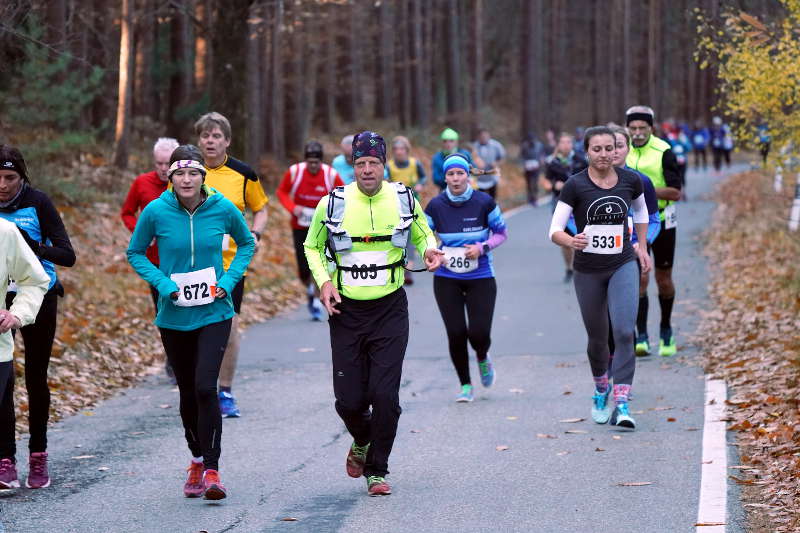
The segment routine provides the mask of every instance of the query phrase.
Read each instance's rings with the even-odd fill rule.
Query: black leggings
[[[14,370],[14,365],[13,361],[0,362],[0,433],[3,437],[0,440],[0,459],[9,458],[12,462],[16,462],[15,417],[13,397],[15,375]]]
[[[217,395],[217,383],[221,365],[231,328],[231,319],[213,323],[194,330],[187,331],[159,328],[162,340],[169,363],[173,369],[180,393],[180,412],[189,449],[194,457],[203,457],[205,469],[217,470],[221,449],[222,420]]]
[[[30,438],[28,450],[32,453],[47,451],[47,425],[49,417],[50,397],[47,376],[57,322],[58,297],[57,290],[53,288],[45,294],[43,301],[34,323],[20,329],[25,348],[25,382],[28,395],[28,411]],[[13,366],[10,386],[12,391],[9,396],[11,419],[11,426],[3,425],[4,432],[12,442],[2,444],[3,451],[0,456],[14,455],[16,448],[15,441],[13,395],[14,377]],[[16,293],[8,293],[6,297],[6,305],[9,309]],[[9,408],[3,401],[2,411],[6,413]],[[8,423],[6,414],[1,417],[4,424]]]
[[[490,335],[497,290],[495,278],[459,279],[434,275],[434,294],[447,332],[450,355],[462,385],[471,383],[470,377],[467,342],[473,347],[479,361],[485,360],[491,343]],[[465,306],[468,320],[465,316]]]

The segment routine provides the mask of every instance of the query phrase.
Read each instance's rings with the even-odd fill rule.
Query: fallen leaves
[[[730,479],[743,487],[742,494],[748,512],[766,531],[785,532],[800,530],[800,485],[796,482],[800,474],[800,418],[798,390],[800,386],[800,312],[800,263],[800,240],[787,230],[785,217],[790,208],[796,174],[787,175],[786,194],[776,194],[771,190],[772,176],[752,171],[732,176],[721,185],[715,197],[721,202],[709,231],[706,252],[713,266],[710,292],[715,308],[705,312],[694,341],[706,356],[706,371],[725,379],[736,396],[726,400],[728,429],[736,432],[742,468]]]
[[[554,435],[551,434],[537,433],[537,438],[550,439],[557,439],[558,437]]]
[[[620,482],[616,484],[618,485],[616,486],[626,487],[638,487],[651,485],[654,483],[652,482]]]
[[[510,449],[510,447],[506,445],[499,445],[494,448],[498,451],[505,451]]]
[[[581,422],[585,420],[585,418],[569,418],[565,419],[559,420],[559,422],[564,423],[577,423]]]

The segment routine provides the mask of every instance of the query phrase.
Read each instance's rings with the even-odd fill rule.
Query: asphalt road
[[[495,253],[499,293],[491,348],[499,377],[489,391],[478,386],[474,404],[454,404],[459,385],[446,351],[446,341],[428,274],[416,274],[417,283],[408,288],[412,325],[401,393],[403,412],[390,465],[394,495],[382,498],[367,498],[364,481],[346,477],[343,462],[350,440],[333,408],[327,323],[311,323],[302,309],[247,330],[235,389],[244,417],[224,421],[221,473],[230,497],[219,504],[183,498],[182,486],[189,457],[177,411],[177,392],[160,377],[119,394],[92,410],[57,423],[50,433],[52,488],[36,491],[24,489],[2,495],[0,518],[9,532],[272,532],[296,531],[389,532],[467,531],[584,532],[623,530],[634,532],[694,531],[698,505],[703,417],[703,376],[696,352],[687,342],[706,303],[707,274],[699,236],[708,224],[714,206],[706,196],[719,177],[690,173],[690,201],[679,206],[676,321],[679,357],[667,361],[656,356],[639,359],[631,405],[639,426],[635,433],[568,418],[589,418],[592,382],[585,354],[585,337],[572,286],[564,284],[560,252],[545,238],[550,214],[547,206],[521,211],[510,219],[510,239]],[[729,531],[740,531],[741,511],[735,492],[730,492]],[[657,335],[657,301],[652,286],[651,339]],[[21,478],[26,474],[23,453],[28,443],[20,441]],[[619,486],[642,481],[650,485]]]

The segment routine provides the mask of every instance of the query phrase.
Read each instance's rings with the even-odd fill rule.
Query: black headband
[[[626,126],[630,124],[633,120],[641,120],[647,122],[653,128],[654,122],[654,118],[652,114],[641,112],[634,112],[626,115]]]
[[[11,170],[16,172],[22,176],[25,176],[25,170],[19,167],[16,161],[9,159],[0,160],[0,170]]]

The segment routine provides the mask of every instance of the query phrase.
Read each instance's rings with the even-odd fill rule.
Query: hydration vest
[[[328,230],[328,238],[326,244],[327,258],[336,265],[337,273],[337,286],[341,291],[341,271],[350,272],[355,271],[369,273],[387,269],[391,269],[391,283],[395,282],[395,268],[400,267],[404,268],[407,263],[406,249],[410,236],[412,224],[417,217],[415,210],[416,202],[412,191],[402,183],[396,182],[385,182],[383,186],[393,187],[397,194],[399,220],[392,234],[388,235],[368,236],[352,236],[343,227],[345,204],[344,187],[336,187],[328,195],[328,202],[325,220],[322,222]],[[352,248],[354,242],[370,243],[390,241],[393,246],[404,251],[401,259],[393,263],[385,265],[370,265],[347,267],[339,264],[337,254],[349,252]]]

